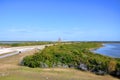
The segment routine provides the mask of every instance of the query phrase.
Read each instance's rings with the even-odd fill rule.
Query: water
[[[35,41],[0,41],[0,44],[10,44],[19,43],[32,42],[37,42]]]
[[[0,41],[1,44],[10,44],[17,43],[21,43],[21,41]]]
[[[118,58],[120,58],[120,43],[107,43],[102,45],[104,46],[100,48],[93,51],[93,52],[97,53],[108,56]]]
[[[28,42],[26,41],[0,41],[0,44],[8,44],[19,43]]]

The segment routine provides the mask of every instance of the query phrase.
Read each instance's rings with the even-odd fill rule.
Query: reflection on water
[[[120,58],[120,43],[108,43],[110,44],[107,43],[102,45],[104,46],[100,48],[93,51],[93,52],[98,53],[104,55],[111,56],[112,57],[116,57]]]

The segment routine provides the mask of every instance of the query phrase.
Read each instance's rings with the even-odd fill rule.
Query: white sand
[[[10,56],[17,54],[19,54],[19,50],[21,52],[29,51],[35,49],[39,49],[40,50],[44,49],[46,45],[41,45],[37,46],[26,46],[18,47],[4,48],[0,48],[0,54],[4,54],[0,56],[0,58],[2,58]],[[51,46],[53,44],[49,44],[46,46]],[[8,53],[10,54],[5,54]]]
[[[42,49],[46,46],[45,45],[41,45],[39,46],[27,46],[17,47],[5,48],[0,48],[0,54],[3,54],[17,51],[21,51],[21,52],[30,50],[35,49]]]

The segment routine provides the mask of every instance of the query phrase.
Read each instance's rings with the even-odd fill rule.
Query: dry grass
[[[0,59],[0,72],[3,71],[5,71],[11,69],[19,68],[21,66],[19,64],[23,58],[24,57],[28,55],[31,55],[35,53],[36,52],[38,51],[35,50],[31,50],[33,51],[30,51],[19,54],[12,56]]]
[[[108,75],[103,76],[99,76],[89,72],[85,72],[73,69],[57,68],[46,68],[48,69],[44,68],[30,68],[22,66],[19,66],[19,64],[23,57],[25,56],[34,54],[34,53],[38,51],[35,50],[31,50],[33,51],[29,51],[25,53],[23,53],[9,57],[1,59],[0,60],[0,80],[120,80],[118,79]]]
[[[13,71],[14,70],[10,71],[12,72],[6,73],[7,74],[3,77],[4,76],[0,77],[0,80],[119,80],[117,79],[112,77],[108,75],[104,76],[98,76],[94,74],[88,72],[84,72],[73,69],[56,69],[58,68],[54,69],[47,69],[33,68],[35,69],[31,68],[23,67],[18,69],[17,69]]]

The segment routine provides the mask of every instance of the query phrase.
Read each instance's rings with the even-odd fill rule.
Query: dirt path
[[[37,49],[39,50],[43,50],[42,49],[46,47],[44,46],[51,46],[51,44],[47,44],[49,45],[45,45],[31,46],[26,46],[18,47],[4,48],[0,48],[0,58],[4,58],[10,56],[11,56],[25,52]]]

